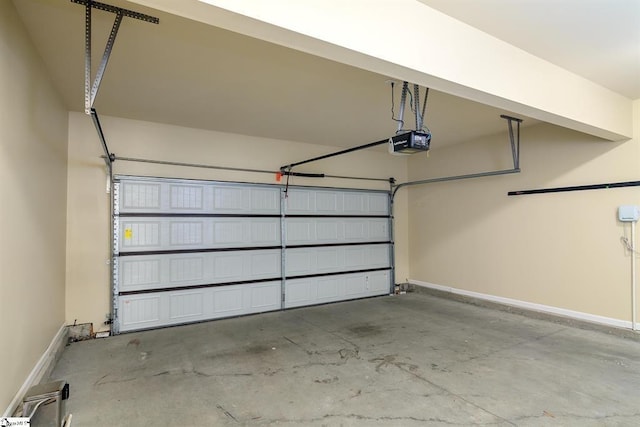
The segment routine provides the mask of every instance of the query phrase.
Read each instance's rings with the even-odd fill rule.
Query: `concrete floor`
[[[524,426],[640,426],[640,341],[467,304],[430,295],[412,293],[407,295],[386,297],[230,319],[74,343],[67,347],[51,377],[68,380],[72,391],[66,409],[73,414],[73,426],[227,426],[256,425],[367,426],[513,425]]]

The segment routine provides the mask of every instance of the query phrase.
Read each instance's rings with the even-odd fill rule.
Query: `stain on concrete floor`
[[[442,426],[446,425],[565,426],[640,426],[640,342],[602,333],[416,293],[401,296],[377,298],[128,334],[97,340],[72,343],[65,351],[51,378],[68,380],[72,391],[66,406],[77,426],[147,426],[168,425],[197,426],[268,426]]]

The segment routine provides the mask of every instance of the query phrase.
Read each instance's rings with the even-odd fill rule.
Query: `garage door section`
[[[285,308],[389,294],[391,281],[389,201],[387,192],[308,188],[289,189],[284,205],[286,218],[285,223]]]
[[[391,287],[391,259],[389,193],[381,191],[291,187],[285,192],[281,186],[120,176],[114,184],[113,332],[117,333],[330,302],[388,294]]]
[[[116,255],[114,259],[114,303],[118,331],[128,331],[280,309],[281,305],[281,240],[280,189],[266,186],[163,180],[121,179],[114,186],[114,243]]]

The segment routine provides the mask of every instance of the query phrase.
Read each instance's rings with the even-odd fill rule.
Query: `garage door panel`
[[[213,205],[212,212],[216,213],[235,214],[251,214],[276,215],[280,213],[280,194],[279,189],[271,188],[229,187],[213,187],[213,196],[214,200]]]
[[[315,193],[316,204],[316,208],[315,213],[320,214],[324,213],[331,214],[342,211],[342,205],[343,197],[335,192],[329,192],[319,191]]]
[[[288,249],[286,255],[286,275],[302,275],[311,274],[310,272],[316,271],[316,259],[312,250],[310,249]]]
[[[121,243],[120,250],[142,250],[147,249],[149,250],[161,248],[161,232],[162,226],[161,221],[153,220],[138,220],[136,221],[122,221],[121,225],[119,242]]]
[[[213,280],[225,280],[230,281],[234,279],[244,278],[244,258],[243,254],[235,253],[228,254],[218,254],[214,259],[214,271]]]
[[[365,193],[348,193],[343,195],[344,203],[344,213],[356,215],[365,213],[370,214],[367,209],[368,205],[368,198],[369,196]]]
[[[299,189],[289,189],[287,195],[285,202],[285,211],[289,214],[305,214],[315,210],[315,197],[312,197],[311,191]]]
[[[131,182],[124,182],[122,185],[120,196],[121,194],[120,207],[121,211],[132,211],[143,210],[147,211],[152,210],[159,210],[161,207],[161,199],[160,195],[161,191],[161,184],[157,183]]]
[[[189,291],[189,292],[169,294],[169,318],[172,320],[184,320],[188,318],[194,318],[194,319],[202,317],[204,313],[204,291]]]
[[[213,290],[214,312],[221,315],[225,314],[230,315],[240,314],[243,313],[243,303],[244,291],[242,287],[236,286],[232,286],[215,289]]]
[[[141,327],[151,327],[159,325],[161,308],[160,309],[161,295],[140,295],[127,298],[120,298],[121,316],[121,325],[120,329],[123,331],[134,329]]]
[[[358,241],[368,239],[368,221],[357,221],[345,221],[344,226],[344,236],[345,240],[350,241]]]
[[[372,265],[370,266],[384,266],[389,267],[391,266],[390,259],[390,254],[391,248],[388,244],[386,245],[373,245],[365,247],[365,258],[366,262],[362,266]],[[356,248],[352,248],[353,250],[358,249]]]
[[[335,189],[293,189],[286,204],[285,253],[286,276],[285,287],[285,308],[325,303],[389,293],[390,287],[388,271],[391,267],[390,260],[388,193],[380,192],[339,190]],[[379,285],[385,280],[384,286]]]
[[[214,203],[213,207],[215,211],[236,212],[246,210],[249,204],[249,192],[237,187],[213,187],[214,197]]]
[[[343,263],[344,259],[340,256],[343,251],[337,248],[332,247],[328,248],[317,248],[315,252],[316,257],[317,261],[317,272],[334,272],[339,270],[343,267]]]
[[[368,194],[367,200],[368,204],[367,204],[365,209],[369,214],[376,215],[389,215],[389,195],[386,193],[377,193],[375,194]]]
[[[285,292],[285,308],[305,306],[375,296],[389,294],[389,270],[360,273],[352,273],[340,275],[325,276],[287,280]]]
[[[196,212],[200,213],[205,211],[204,187],[199,185],[170,184],[169,186],[170,200],[169,206],[172,211],[183,211]]]
[[[264,186],[199,182],[185,182],[177,180],[164,180],[154,181],[146,179],[130,180],[122,180],[119,203],[120,213],[159,213],[202,214],[248,214],[277,215],[280,211],[280,189]]]
[[[374,295],[384,294],[389,293],[390,273],[389,271],[385,271],[381,272],[376,272],[368,275],[368,291]]]
[[[279,249],[242,251],[228,252],[213,252],[194,254],[162,254],[123,256],[119,259],[120,266],[122,273],[119,277],[119,287],[121,292],[148,290],[156,288],[166,288],[225,283],[279,278],[281,267],[281,253]]]
[[[190,254],[186,256],[176,257],[164,256],[169,262],[169,280],[166,284],[186,283],[193,284],[203,282],[205,281],[205,255],[194,255]],[[161,285],[160,281],[158,284]]]
[[[340,286],[342,279],[335,277],[323,277],[315,279],[317,290],[317,300],[321,302],[325,302],[336,301],[340,299]]]
[[[339,272],[383,268],[390,267],[389,250],[389,244],[378,244],[374,245],[343,246],[321,247],[307,247],[287,249],[286,273],[287,277]]]
[[[281,186],[127,177],[116,183],[115,224],[114,305],[117,309],[116,326],[123,332],[275,310],[387,294],[390,289],[390,243],[388,193],[381,191],[291,187],[283,203]],[[281,217],[281,205],[286,211]]]
[[[280,234],[280,219],[271,219],[267,220],[253,220],[250,225],[251,225],[250,235],[245,239],[251,242],[251,244],[260,244],[269,245],[280,244],[281,235]]]
[[[249,233],[245,226],[246,221],[242,220],[227,220],[225,221],[218,221],[213,224],[213,232],[211,244],[224,246],[233,245],[241,245],[249,239]]]
[[[234,285],[192,290],[166,291],[152,294],[122,295],[118,298],[121,309],[120,324],[120,331],[124,332],[128,331],[152,328],[240,315],[278,310],[280,306],[280,281],[256,284]]]
[[[366,280],[365,275],[360,274],[345,278],[345,295],[350,296],[354,296],[361,295],[365,293],[366,285]]]
[[[286,236],[287,244],[291,245],[296,244],[301,244],[315,242],[316,238],[315,229],[314,225],[311,221],[303,219],[288,219],[285,227],[286,229]]]
[[[288,281],[286,288],[286,302],[291,306],[301,304],[307,304],[316,299],[316,282],[312,279],[301,279],[297,280]]]
[[[314,225],[316,229],[316,243],[318,244],[328,242],[338,242],[344,238],[344,224],[334,221],[330,221],[316,220]]]
[[[273,246],[280,246],[280,218],[199,218],[195,219],[173,218],[166,217],[149,219],[124,217],[120,219],[119,251],[124,252],[141,251],[185,250],[244,247]]]
[[[335,190],[329,189],[310,189],[289,189],[288,196],[285,206],[287,215],[324,215],[385,216],[389,214],[388,203],[388,192]]]
[[[358,246],[356,247],[350,247],[344,248],[344,255],[342,258],[344,262],[344,267],[354,269],[362,269],[368,267],[370,267],[366,261],[367,247]],[[371,267],[375,266],[375,263],[371,263]]]
[[[120,262],[122,271],[120,276],[121,282],[121,286],[124,284],[131,287],[155,287],[161,283],[161,265],[160,260],[156,259],[140,258],[132,259]]]
[[[281,293],[281,283],[276,281],[276,284],[255,285],[251,287],[251,291],[250,308],[251,312],[258,312],[268,310],[280,309]]]
[[[281,252],[278,250],[272,250],[270,251],[250,252],[249,265],[246,276],[253,278],[275,277],[281,275]]]
[[[288,246],[320,244],[361,243],[365,243],[383,241],[389,241],[389,230],[387,218],[334,218],[330,220],[325,218],[288,218],[286,225],[286,241]]]
[[[389,239],[389,227],[388,220],[368,220],[367,225],[368,237],[373,240],[384,239]]]
[[[251,202],[250,211],[253,214],[280,214],[280,190],[271,188],[251,188],[250,191],[251,196],[250,197]]]
[[[169,244],[170,248],[189,246],[187,247],[201,246],[205,243],[205,223],[201,220],[193,220],[187,221],[171,220],[169,224],[170,233]]]

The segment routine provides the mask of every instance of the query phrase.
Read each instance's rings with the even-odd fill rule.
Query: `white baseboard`
[[[441,291],[470,297],[529,310],[557,315],[598,324],[620,328],[632,329],[632,322],[581,312],[545,305],[518,300],[470,291],[412,279],[408,282],[414,285]]]
[[[50,372],[56,360],[56,356],[66,344],[67,328],[64,323],[53,338],[48,347],[38,361],[14,397],[9,406],[4,412],[3,417],[11,417],[22,402],[23,397],[31,386],[39,384],[44,377]]]

